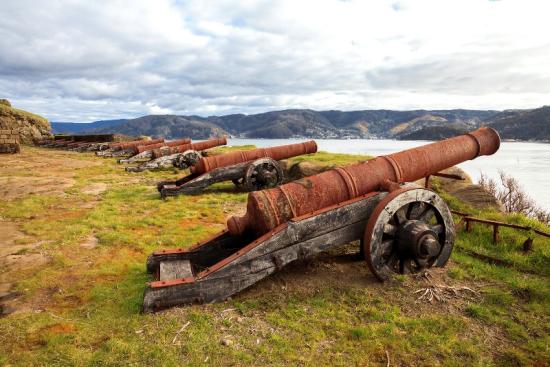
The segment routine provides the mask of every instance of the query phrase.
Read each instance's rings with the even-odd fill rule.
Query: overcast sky
[[[286,108],[339,109],[345,110],[364,109],[471,108],[484,109],[530,108],[550,103],[550,1],[508,0],[326,1],[322,0],[254,1],[183,1],[155,0],[109,1],[71,0],[63,1],[3,0],[0,9],[0,98],[8,98],[17,107],[39,113],[54,121],[92,121],[100,119],[136,117],[147,114],[200,114],[254,113]]]

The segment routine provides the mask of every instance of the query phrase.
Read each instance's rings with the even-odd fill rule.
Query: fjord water
[[[459,164],[472,178],[476,183],[482,173],[498,181],[501,170],[517,179],[529,195],[540,207],[550,210],[550,144],[525,142],[502,142],[499,151],[491,156],[485,156]],[[335,153],[359,154],[375,156],[388,154],[430,143],[426,141],[376,140],[358,139],[345,140],[335,139],[315,139],[319,150]],[[304,141],[309,139],[228,139],[228,145],[244,145],[251,144],[260,147],[267,147]]]

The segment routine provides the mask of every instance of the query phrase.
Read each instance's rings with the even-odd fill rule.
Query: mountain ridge
[[[186,116],[172,115],[150,115],[132,119],[108,120],[85,124],[52,122],[53,132],[84,133],[116,133],[130,135],[162,136],[171,139],[187,136],[196,139],[203,139],[215,136],[225,135],[243,138],[337,138],[341,139],[356,138],[424,139],[433,140],[456,135],[481,126],[492,126],[503,132],[503,138],[523,140],[550,140],[550,106],[545,106],[537,109],[525,110],[475,110],[463,109],[441,110],[419,110],[399,111],[382,109],[374,110],[343,111],[335,110],[317,111],[309,109],[288,109],[247,115],[243,114],[234,114],[204,117],[193,115]]]

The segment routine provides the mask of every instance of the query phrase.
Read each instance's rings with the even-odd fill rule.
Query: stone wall
[[[22,110],[11,107],[10,102],[4,99],[0,99],[0,130],[17,130],[19,137],[20,144],[25,144],[32,145],[39,141],[52,138],[50,123],[44,118],[35,114]]]
[[[0,153],[16,153],[20,152],[20,139],[19,130],[10,128],[7,124],[0,122]]]

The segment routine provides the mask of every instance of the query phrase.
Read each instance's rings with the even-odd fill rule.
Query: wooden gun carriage
[[[360,248],[370,270],[382,282],[396,273],[414,273],[430,267],[443,267],[447,262],[453,249],[455,233],[452,216],[444,200],[431,190],[403,183],[416,181],[467,160],[495,153],[500,145],[499,133],[489,128],[481,128],[468,134],[341,168],[334,169],[268,190],[249,193],[246,215],[229,218],[226,230],[208,240],[186,249],[161,250],[150,255],[147,261],[147,269],[155,278],[147,287],[144,294],[143,311],[150,312],[177,305],[220,301],[250,286],[295,260],[307,258],[337,246],[360,240]]]
[[[203,156],[202,151],[219,146],[227,144],[227,138],[217,138],[198,142],[175,145],[175,144],[158,147],[144,151],[128,159],[123,160],[119,160],[119,163],[129,163],[136,162],[146,159],[151,159],[136,166],[126,167],[126,171],[131,172],[139,172],[150,169],[154,169],[170,167],[176,167],[182,169],[195,165]]]
[[[247,151],[238,151],[202,158],[194,165],[190,167],[191,174],[175,181],[160,181],[157,186],[162,198],[184,194],[194,194],[199,193],[205,188],[217,182],[231,181],[238,187],[243,188],[247,191],[252,191],[275,187],[281,184],[284,179],[283,169],[277,161],[297,156],[316,152],[318,148],[314,140],[301,143],[292,144],[268,148],[264,148]]]

